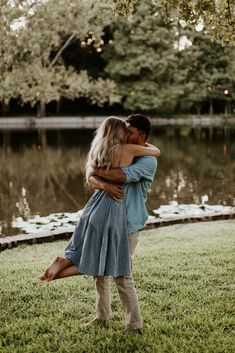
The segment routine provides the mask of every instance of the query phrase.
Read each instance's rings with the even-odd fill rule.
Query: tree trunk
[[[7,114],[10,110],[9,104],[8,104],[3,101],[1,103],[1,113],[3,116]]]
[[[177,102],[174,109],[175,114],[178,114],[180,111],[181,107],[181,103],[182,102],[178,101]]]
[[[233,101],[229,100],[228,105],[228,114],[231,114],[232,112],[232,102]]]
[[[211,97],[210,99],[209,111],[209,115],[213,115],[214,113],[213,103],[213,99]]]
[[[224,114],[227,115],[228,113],[228,103],[229,102],[225,101]]]
[[[225,107],[224,114],[226,115],[231,113],[231,101],[225,101]]]
[[[45,117],[46,115],[46,103],[45,98],[41,98],[40,101],[40,117]]]
[[[46,115],[46,103],[44,98],[41,98],[39,102],[37,104],[37,118],[45,117]]]
[[[196,108],[197,114],[197,115],[201,115],[201,104],[199,104],[201,103],[197,104]]]
[[[57,102],[56,100],[56,114],[59,115],[60,114],[61,102],[59,99]]]
[[[40,104],[41,103],[37,102],[37,118],[38,118],[42,117],[40,115]]]

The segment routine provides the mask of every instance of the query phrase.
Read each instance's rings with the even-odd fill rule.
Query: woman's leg
[[[59,273],[61,271],[65,269],[70,266],[74,266],[73,265],[72,261],[64,257],[56,257],[45,271],[39,278],[39,279],[43,281],[43,280],[50,281],[54,279]]]
[[[54,280],[59,279],[60,279],[71,276],[82,275],[79,271],[78,267],[77,267],[73,265],[71,266],[70,266],[62,270],[55,276]]]

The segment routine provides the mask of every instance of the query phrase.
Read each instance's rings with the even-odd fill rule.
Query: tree
[[[230,102],[233,97],[232,94],[235,84],[234,68],[231,67],[235,65],[234,56],[234,50],[231,46],[224,47],[218,43],[212,42],[210,37],[206,34],[204,30],[198,32],[191,28],[190,30],[187,30],[187,35],[193,44],[181,52],[182,62],[182,66],[187,67],[187,74],[184,87],[184,94],[178,98],[185,102],[187,101],[196,106],[197,114],[201,113],[202,105],[208,102],[209,115],[213,115],[214,111],[214,101],[223,101],[225,107],[224,112],[229,113],[231,109]]]
[[[123,98],[123,103],[125,108],[130,110],[155,111],[158,109],[165,110],[173,110],[177,102],[178,97],[181,92],[182,88],[179,83],[184,77],[179,76],[183,73],[178,71],[178,60],[176,50],[174,46],[177,39],[174,29],[170,24],[166,24],[162,19],[159,13],[159,6],[153,5],[151,0],[145,0],[135,6],[133,13],[133,17],[131,21],[124,17],[119,17],[115,22],[113,28],[113,42],[107,46],[104,52],[104,56],[107,61],[107,71],[112,79],[116,82],[120,90],[120,93]]]
[[[72,99],[82,96],[87,98],[93,103],[101,105],[106,101],[111,104],[119,100],[114,83],[109,80],[104,80],[100,78],[93,80],[84,71],[78,72],[72,67],[66,67],[62,59],[62,52],[76,39],[85,44],[92,35],[92,45],[99,50],[104,26],[109,23],[112,13],[102,1],[86,0],[74,0],[65,4],[63,0],[58,0],[55,7],[55,2],[51,0],[44,2],[37,0],[26,2],[18,0],[13,1],[1,0],[2,14],[0,24],[3,29],[0,46],[1,63],[0,64],[1,83],[0,98],[6,102],[13,98],[18,98],[24,103],[30,102],[33,106],[40,101],[40,115],[45,115],[45,104],[53,100],[57,101],[63,96]]]
[[[223,44],[235,44],[235,4],[234,0],[152,0],[152,4],[160,7],[160,12],[166,21],[171,21],[172,17],[177,16],[178,20],[184,20],[189,24],[195,25],[198,23],[203,23],[210,36],[213,40]],[[109,0],[116,12],[123,15],[130,16],[133,14],[134,4],[141,2],[137,0]]]
[[[113,26],[113,40],[104,51],[104,56],[107,61],[107,70],[110,76],[118,85],[124,107],[130,110],[140,110],[150,112],[172,112],[177,113],[183,110],[188,111],[193,107],[200,114],[202,106],[206,104],[211,115],[214,111],[214,101],[224,102],[226,114],[231,111],[231,102],[233,98],[234,84],[234,50],[229,46],[224,47],[219,43],[213,42],[204,25],[197,26],[190,24],[176,16],[166,23],[160,15],[160,7],[149,0],[145,0],[134,5],[131,21],[122,16],[115,19]]]

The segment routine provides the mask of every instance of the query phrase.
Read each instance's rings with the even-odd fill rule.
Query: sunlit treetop
[[[161,13],[165,20],[170,22],[178,18],[196,26],[199,24],[203,24],[213,40],[218,42],[224,45],[229,44],[235,44],[235,0],[152,0],[153,4],[159,5]],[[134,15],[134,8],[136,3],[142,0],[108,0],[116,13],[121,15],[128,16]]]

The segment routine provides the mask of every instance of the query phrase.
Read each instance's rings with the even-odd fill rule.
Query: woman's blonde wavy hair
[[[95,136],[92,142],[90,150],[88,154],[86,165],[86,180],[88,183],[88,179],[91,174],[92,167],[103,167],[110,168],[113,158],[114,152],[118,145],[127,143],[128,133],[128,129],[125,121],[117,117],[111,116],[103,121],[99,128],[96,131]]]

